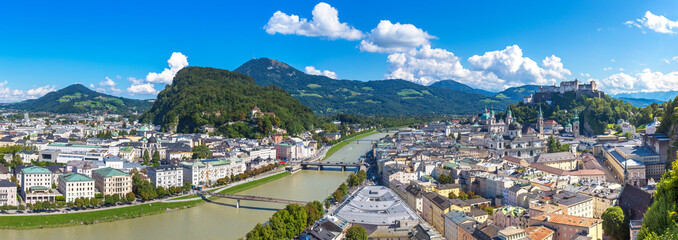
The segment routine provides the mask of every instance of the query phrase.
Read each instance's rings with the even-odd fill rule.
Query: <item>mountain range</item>
[[[505,109],[511,101],[491,96],[489,92],[485,92],[462,86],[451,82],[447,85],[435,86],[423,86],[406,80],[375,80],[371,81],[337,80],[323,76],[309,75],[277,60],[264,58],[250,60],[233,71],[247,75],[255,79],[257,84],[263,86],[276,85],[290,93],[303,104],[309,107],[319,114],[329,115],[339,113],[348,113],[364,115],[389,115],[393,116],[418,115],[439,115],[476,113],[484,108]]]
[[[539,90],[539,85],[527,85],[509,88],[497,93],[474,88],[453,80],[444,80],[425,86],[408,81],[395,79],[366,81],[332,79],[327,77],[307,74],[277,60],[264,58],[249,61],[232,71],[252,77],[256,84],[262,86],[274,85],[283,89],[316,113],[322,115],[330,115],[340,113],[346,113],[375,116],[401,116],[412,115],[427,116],[476,113],[485,108],[503,110],[509,105],[523,100],[523,98]],[[149,110],[153,104],[153,100],[137,100],[113,96],[93,91],[80,84],[74,84],[63,89],[49,93],[37,99],[2,105],[5,108],[28,111],[41,111],[59,113],[83,113],[97,111],[111,113],[126,114],[135,112],[143,113]],[[678,91],[649,93],[628,93],[613,95],[617,99],[623,100],[635,106],[642,107],[672,99],[678,95]]]
[[[94,91],[81,84],[74,84],[64,88],[47,94],[37,99],[26,100],[21,102],[7,104],[3,106],[5,108],[26,111],[38,112],[69,113],[85,113],[98,111],[102,112],[118,114],[129,114],[135,112],[144,113],[152,106],[154,100],[143,100],[131,99],[109,95]]]

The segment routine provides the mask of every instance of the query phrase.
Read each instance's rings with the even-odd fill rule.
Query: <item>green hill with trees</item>
[[[640,108],[632,105],[624,101],[615,99],[606,95],[601,98],[592,98],[584,96],[577,97],[573,92],[555,95],[551,98],[551,105],[544,102],[533,104],[525,104],[521,102],[510,106],[514,118],[517,122],[524,123],[536,123],[539,110],[541,107],[543,114],[545,120],[551,119],[563,125],[574,118],[575,114],[579,115],[581,124],[580,129],[582,134],[601,134],[610,126],[614,126],[619,119],[624,119],[636,126],[652,122],[654,116],[662,116],[661,105],[654,104],[644,108]]]
[[[154,102],[151,100],[141,100],[131,99],[113,96],[94,91],[81,84],[74,84],[60,90],[48,93],[40,98],[9,104],[3,107],[23,111],[39,112],[66,113],[88,113],[97,111],[102,112],[120,114],[128,114],[136,111],[142,113],[148,110]]]
[[[284,89],[301,102],[312,109],[318,114],[327,115],[346,113],[373,116],[437,116],[451,114],[465,114],[476,113],[487,106],[505,108],[510,101],[473,92],[430,86],[423,86],[406,80],[385,80],[367,81],[337,80],[321,76],[309,75],[279,61],[265,58],[251,60],[234,70],[256,79],[257,84],[263,86],[274,85]]]
[[[197,133],[203,125],[210,125],[217,128],[216,134],[224,134],[230,137],[258,137],[272,133],[274,127],[285,129],[293,135],[320,125],[320,121],[309,108],[303,105],[284,90],[276,86],[257,86],[254,79],[242,74],[220,69],[200,67],[187,67],[177,73],[172,83],[159,93],[156,101],[149,111],[141,116],[141,121],[160,125],[164,131],[173,130],[182,133]],[[262,111],[255,119],[250,118],[250,111],[256,106]]]

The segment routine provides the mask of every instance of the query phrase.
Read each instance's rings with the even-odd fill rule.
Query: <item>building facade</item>
[[[92,171],[92,177],[95,181],[95,186],[102,194],[107,195],[112,195],[116,194],[122,197],[126,194],[132,191],[132,176],[119,170],[111,168],[101,168]]]
[[[67,202],[72,202],[79,198],[93,198],[95,194],[95,180],[85,175],[71,172],[72,173],[68,173],[60,175],[58,179],[58,188],[65,198]]]

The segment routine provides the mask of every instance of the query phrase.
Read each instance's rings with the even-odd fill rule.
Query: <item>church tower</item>
[[[508,130],[510,126],[513,121],[512,113],[510,108],[508,108],[506,114],[506,129]]]
[[[573,121],[572,130],[574,134],[575,139],[579,138],[580,130],[580,123],[579,121],[578,112],[575,112],[575,115]]]
[[[543,123],[544,125],[543,119],[543,115],[542,110],[540,105],[539,110],[539,112],[537,126],[538,124],[538,130],[540,134],[543,134],[543,127],[544,129]]]

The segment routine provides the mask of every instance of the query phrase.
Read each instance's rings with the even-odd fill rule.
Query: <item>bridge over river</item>
[[[240,207],[240,200],[246,200],[264,202],[268,202],[286,204],[298,204],[302,206],[307,204],[309,202],[292,200],[283,199],[268,197],[264,197],[247,195],[225,194],[216,193],[205,191],[198,191],[197,193],[202,196],[208,195],[209,196],[213,196],[222,198],[233,199],[237,200],[236,204],[236,208]]]

